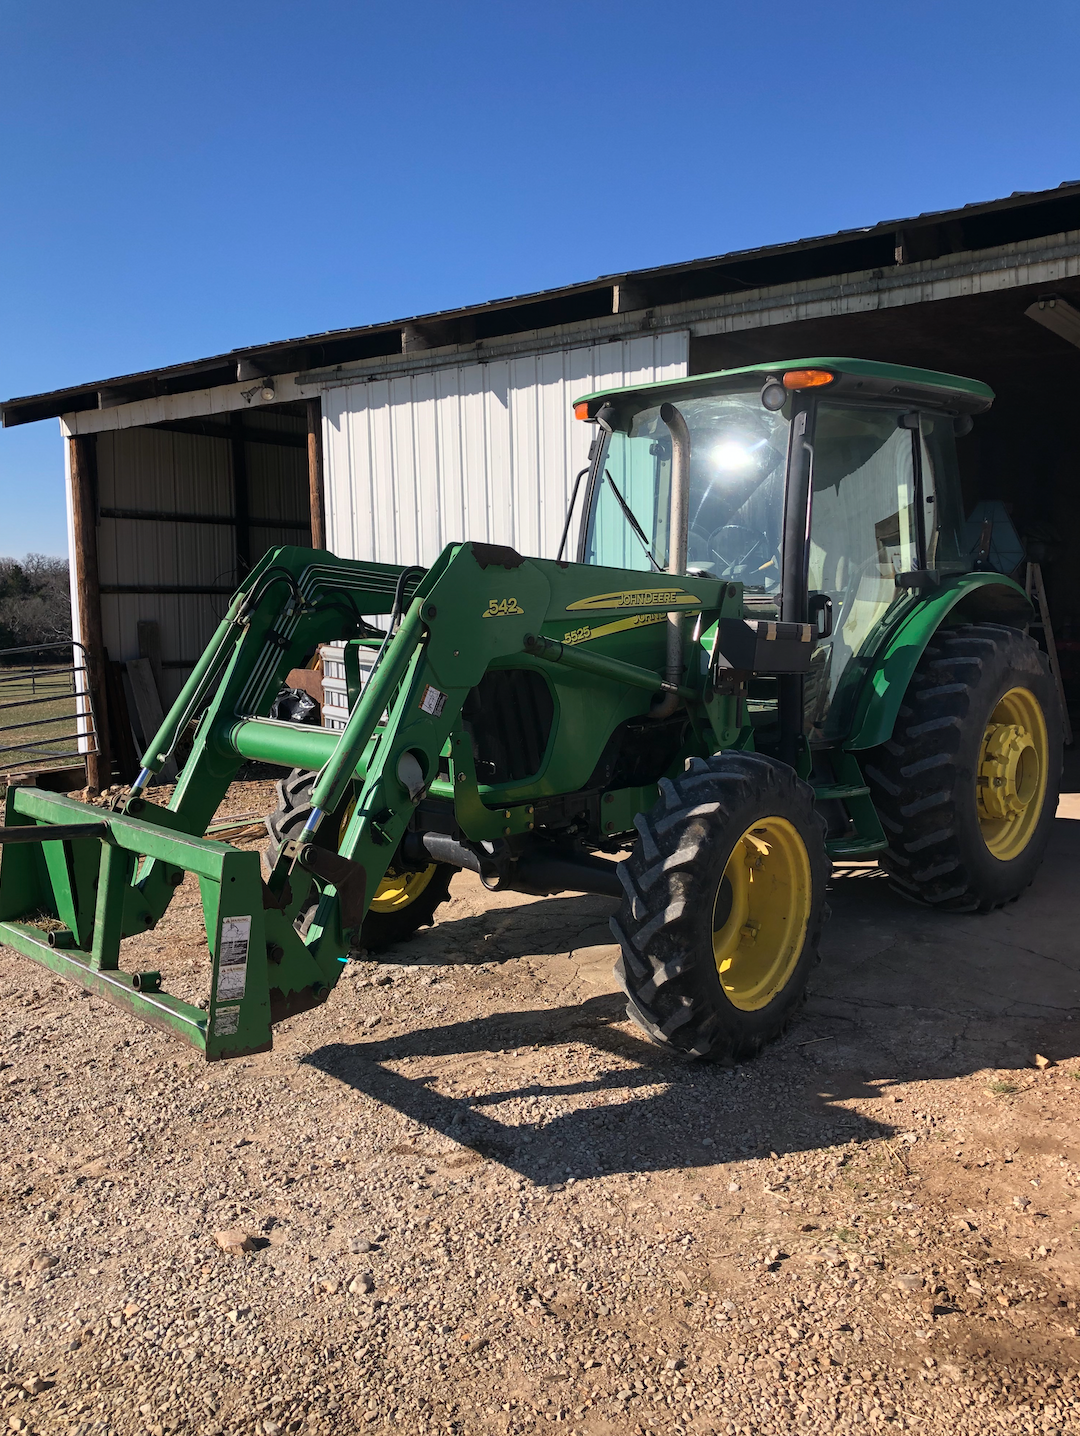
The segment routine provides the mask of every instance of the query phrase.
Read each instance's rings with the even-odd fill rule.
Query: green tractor
[[[472,869],[490,889],[609,894],[629,1014],[652,1039],[701,1058],[744,1060],[785,1029],[804,994],[822,933],[830,860],[877,859],[903,896],[946,912],[985,912],[1015,899],[1032,880],[1050,835],[1061,766],[1062,716],[1045,657],[1024,631],[1032,616],[1022,588],[965,551],[956,441],[994,398],[982,383],[927,371],[852,359],[805,359],[599,393],[577,402],[576,417],[594,426],[578,561],[530,559],[497,544],[452,544],[428,570],[355,562],[297,547],[273,550],[251,571],[153,743],[120,811],[97,809],[28,785],[9,790],[0,883],[0,941],[191,1042],[211,1060],[270,1048],[274,1023],[326,1000],[351,951],[377,951],[430,923],[456,870]],[[121,970],[122,940],[156,925],[186,872],[198,873],[212,961],[206,1000],[192,1004],[163,992],[159,973]],[[203,836],[239,765],[254,758],[283,768],[265,875],[258,855]],[[287,674],[329,641],[343,643],[351,713],[340,733],[270,716]],[[150,783],[184,738],[191,748],[168,808],[154,802]]]

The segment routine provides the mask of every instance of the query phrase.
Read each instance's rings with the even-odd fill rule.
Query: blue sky
[[[642,267],[876,222],[1080,178],[1080,91],[1075,76],[1080,8],[1071,3],[822,1],[814,6],[683,3],[343,3],[333,0],[52,3],[0,0],[0,397],[12,397],[212,354],[232,347],[430,311]],[[0,554],[65,551],[62,446],[55,421],[0,432]]]

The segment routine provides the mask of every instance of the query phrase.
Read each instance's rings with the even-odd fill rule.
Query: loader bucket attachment
[[[211,1060],[264,1050],[271,1046],[271,1010],[259,854],[168,829],[158,823],[82,804],[64,796],[28,787],[9,789],[0,865],[0,941],[148,1023],[178,1035]],[[213,966],[208,1007],[197,1006],[161,991],[159,973],[122,971],[119,964],[122,933],[154,926],[154,919],[133,882],[140,859],[154,859],[167,866],[169,880],[177,887],[188,871],[198,875]]]

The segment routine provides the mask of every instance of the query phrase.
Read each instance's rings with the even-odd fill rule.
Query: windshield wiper
[[[646,535],[625,499],[617,487],[609,471],[605,469],[605,477],[618,504],[627,522],[638,539],[654,571],[659,572],[663,571],[653,555]]]

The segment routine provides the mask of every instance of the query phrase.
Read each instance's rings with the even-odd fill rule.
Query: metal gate
[[[66,642],[0,650],[0,775],[27,770],[43,771],[65,766],[98,752],[98,726],[88,689],[86,656],[82,643]]]

